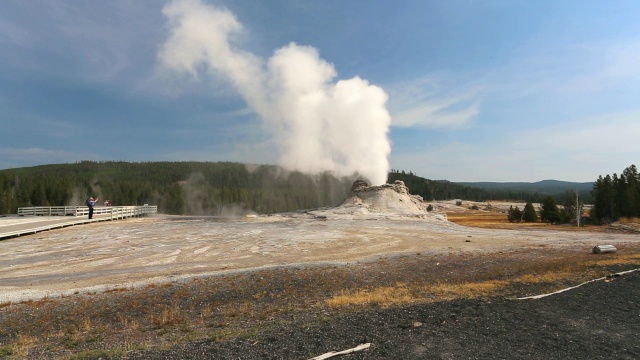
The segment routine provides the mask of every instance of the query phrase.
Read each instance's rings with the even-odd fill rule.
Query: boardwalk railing
[[[88,216],[89,210],[87,206],[59,206],[55,207],[22,207],[18,208],[18,216]],[[118,219],[143,216],[149,215],[157,213],[157,206],[143,205],[145,206],[116,206],[94,207],[94,215],[110,215],[111,219]]]

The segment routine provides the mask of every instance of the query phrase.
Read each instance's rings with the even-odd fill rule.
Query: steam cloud
[[[359,77],[333,82],[336,72],[333,65],[321,58],[315,48],[292,43],[276,50],[271,58],[266,61],[233,45],[233,37],[243,32],[243,26],[230,11],[203,3],[199,0],[176,0],[165,6],[162,12],[168,20],[170,35],[159,51],[158,57],[161,64],[175,71],[191,73],[196,79],[201,71],[216,76],[222,75],[234,87],[247,103],[266,123],[280,147],[279,164],[288,169],[311,173],[329,171],[339,176],[350,176],[356,173],[378,186],[386,182],[389,165],[387,157],[392,150],[387,135],[391,118],[386,108],[387,94],[380,88]]]

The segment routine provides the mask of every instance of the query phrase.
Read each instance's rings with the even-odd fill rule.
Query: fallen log
[[[549,296],[557,294],[577,288],[589,283],[599,281],[606,280],[613,277],[620,276],[640,270],[640,268],[636,268],[638,269],[634,269],[617,273],[612,274],[608,276],[603,277],[587,281],[578,285],[550,293],[532,296],[517,298],[515,300],[521,300],[538,299]]]
[[[372,343],[367,343],[359,345],[357,347],[337,352],[332,351],[318,356],[311,359],[309,360],[322,360],[330,358],[335,356],[344,355],[359,351],[364,350],[370,347]]]

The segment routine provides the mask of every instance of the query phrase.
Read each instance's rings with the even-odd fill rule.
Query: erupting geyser
[[[231,37],[243,31],[243,26],[229,10],[203,4],[200,0],[175,0],[162,10],[168,21],[171,33],[159,52],[159,60],[164,66],[175,71],[187,72],[198,78],[203,71],[219,79],[221,74],[238,92],[250,107],[265,123],[279,145],[279,164],[288,169],[311,173],[329,171],[338,176],[360,175],[375,185],[385,184],[389,169],[388,156],[392,148],[387,136],[391,118],[386,108],[387,94],[380,88],[359,77],[333,82],[337,74],[334,66],[321,58],[315,48],[291,43],[275,51],[272,57],[267,61],[234,46]]]

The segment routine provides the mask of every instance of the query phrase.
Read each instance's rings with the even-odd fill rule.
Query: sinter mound
[[[345,215],[360,216],[365,215],[370,218],[373,215],[378,215],[386,217],[393,216],[404,216],[434,219],[435,220],[446,220],[446,214],[434,214],[427,211],[428,204],[424,202],[421,196],[410,194],[403,181],[397,180],[392,184],[385,184],[377,186],[370,186],[367,182],[360,180],[356,180],[352,186],[349,196],[339,205],[336,208],[314,211],[314,214],[327,216],[334,215]]]

